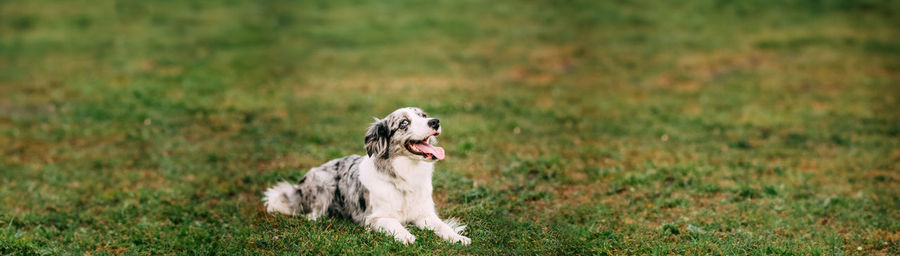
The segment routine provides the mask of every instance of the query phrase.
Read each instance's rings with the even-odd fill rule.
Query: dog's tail
[[[271,187],[265,192],[263,200],[266,207],[267,212],[277,212],[288,215],[294,215],[297,213],[300,206],[300,196],[297,192],[297,187],[287,182],[282,181]]]

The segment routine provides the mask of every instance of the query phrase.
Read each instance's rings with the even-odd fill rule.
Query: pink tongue
[[[445,158],[445,154],[443,148],[439,147],[436,147],[426,143],[420,143],[418,144],[414,144],[414,146],[422,152],[431,154],[439,160],[443,160]]]

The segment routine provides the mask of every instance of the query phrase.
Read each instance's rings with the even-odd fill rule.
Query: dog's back
[[[303,214],[308,218],[313,220],[327,213],[333,215],[346,217],[357,223],[363,223],[367,207],[368,191],[361,184],[359,180],[359,166],[364,158],[355,154],[347,157],[335,159],[315,168],[311,168],[296,186],[285,182],[281,182],[265,191],[264,201],[268,212],[278,212],[289,215]]]

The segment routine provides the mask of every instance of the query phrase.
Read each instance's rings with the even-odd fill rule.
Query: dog
[[[391,236],[397,241],[407,245],[414,243],[415,238],[404,226],[410,224],[425,229],[433,230],[438,237],[453,243],[470,244],[471,239],[460,233],[466,228],[455,219],[442,220],[438,217],[432,197],[432,177],[435,162],[445,159],[445,151],[440,147],[435,146],[442,130],[439,119],[431,117],[419,108],[409,107],[396,110],[383,119],[375,119],[364,136],[366,156],[352,155],[332,160],[320,166],[311,168],[297,184],[281,182],[265,191],[263,200],[268,213],[276,212],[288,215],[302,215],[312,221],[326,215],[337,216],[350,219],[355,223]]]

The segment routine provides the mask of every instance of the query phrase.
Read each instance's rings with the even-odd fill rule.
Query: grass
[[[0,1],[0,234],[0,254],[226,254],[648,254],[814,254],[900,254],[900,78],[899,4],[892,1],[511,1],[53,1]],[[372,116],[382,116],[401,106],[418,106],[443,120],[448,159],[438,164],[434,183],[440,215],[461,217],[474,244],[468,247],[444,243],[428,232],[413,228],[417,244],[407,247],[338,218],[313,222],[265,213],[260,201],[262,190],[281,179],[296,180],[309,168],[344,154],[363,154],[362,135]]]

